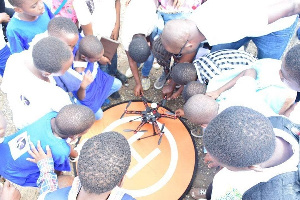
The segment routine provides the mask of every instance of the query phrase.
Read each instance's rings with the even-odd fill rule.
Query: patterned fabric
[[[86,0],[86,3],[91,14],[93,14],[95,8],[94,3],[94,1],[92,0]]]
[[[47,158],[40,160],[37,164],[37,165],[40,171],[40,175],[37,181],[37,184],[40,189],[40,193],[49,192],[50,192],[54,191],[58,189],[58,185],[57,176],[54,172],[54,163],[53,158]]]
[[[211,80],[214,76],[219,75],[222,71],[235,69],[236,67],[241,66],[249,65],[257,60],[250,54],[246,52],[237,50],[232,50],[224,49],[226,50],[222,50],[211,53],[210,53],[193,61],[195,67],[197,71],[199,82],[208,84],[209,80]]]
[[[67,1],[60,11],[58,12],[57,16],[65,17],[70,19],[76,24],[78,21],[73,5],[73,0],[67,0]],[[51,3],[53,3],[53,11],[55,12],[59,7],[62,4],[63,0],[55,0]]]

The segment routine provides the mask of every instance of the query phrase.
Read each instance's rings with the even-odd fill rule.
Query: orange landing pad
[[[153,134],[152,124],[147,123],[140,130],[149,130],[146,132],[139,132],[135,134],[132,132],[124,132],[123,129],[136,129],[142,120],[140,118],[135,121],[129,122],[129,120],[135,119],[141,115],[125,114],[121,120],[120,118],[128,102],[124,102],[110,107],[104,111],[103,118],[95,122],[89,132],[82,137],[80,142],[100,133],[113,130],[123,134],[127,139],[131,147],[132,159],[129,169],[125,176],[123,187],[128,194],[139,200],[175,200],[180,199],[190,186],[194,174],[196,157],[194,144],[188,129],[180,119],[159,118],[157,121],[160,128],[165,123],[164,134],[160,145],[158,145],[159,135],[140,140],[136,139]],[[133,101],[127,110],[142,111],[146,110],[144,104],[140,101]],[[169,110],[161,106],[157,111],[162,114],[168,112]]]

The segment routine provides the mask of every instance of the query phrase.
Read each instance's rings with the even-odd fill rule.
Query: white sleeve
[[[268,17],[264,1],[256,0],[225,0],[209,0],[197,8],[191,15],[189,19],[195,22],[197,26],[200,31],[206,38],[208,42],[211,46],[219,44],[232,42],[237,41],[249,35],[251,35],[254,30],[256,31],[265,28],[268,24]]]
[[[85,1],[86,0],[74,0],[73,2],[73,6],[80,25],[86,25],[92,22],[92,17],[87,5]]]

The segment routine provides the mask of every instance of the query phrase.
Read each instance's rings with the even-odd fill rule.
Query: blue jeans
[[[114,78],[114,81],[112,86],[106,98],[107,98],[113,93],[117,91],[121,88],[122,84],[120,80],[116,78]],[[95,119],[98,120],[102,118],[103,116],[103,112],[102,108],[98,108],[100,109],[95,113]],[[78,101],[77,99],[76,104],[81,105],[83,105],[79,102],[81,101]]]
[[[298,20],[298,16],[294,23],[289,27],[285,29],[278,31],[270,33],[270,34],[258,37],[246,37],[236,42],[229,43],[216,45],[212,47],[211,52],[212,52],[223,49],[238,49],[245,44],[247,44],[251,39],[255,45],[256,45],[258,54],[257,53],[257,57],[258,59],[267,58],[271,58],[280,60],[283,54],[295,31],[297,24]]]
[[[151,51],[151,53],[147,60],[145,61],[141,71],[142,72],[142,76],[147,77],[148,77],[152,68],[153,63],[154,59],[154,57],[152,53]],[[141,63],[137,63],[138,68],[139,67]]]
[[[101,70],[107,73],[112,76],[116,75],[117,71],[117,52],[116,52],[113,57],[111,61],[111,65],[109,64],[105,65],[101,65],[99,62],[100,68]]]

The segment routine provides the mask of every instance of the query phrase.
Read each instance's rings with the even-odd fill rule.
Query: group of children
[[[80,151],[72,148],[70,144],[87,132],[94,122],[103,117],[102,105],[109,96],[119,97],[118,91],[127,80],[117,69],[117,54],[110,60],[104,56],[104,49],[100,37],[109,37],[118,41],[120,25],[120,0],[99,2],[74,0],[61,2],[36,0],[8,0],[16,12],[11,19],[5,15],[0,15],[0,22],[9,21],[6,33],[9,46],[4,39],[4,35],[0,34],[1,59],[0,66],[2,78],[1,90],[6,93],[9,104],[13,114],[13,121],[18,130],[15,134],[5,137],[5,121],[1,115],[0,138],[1,159],[0,175],[10,181],[22,186],[39,187],[41,192],[40,199],[85,199],[134,199],[129,195],[118,189],[130,164],[131,158],[130,146],[121,134],[114,132],[102,133],[86,141]],[[174,0],[172,5],[167,1],[146,1],[133,0],[125,2],[127,6],[123,24],[122,41],[135,82],[134,95],[139,96],[150,87],[149,75],[154,59],[159,51],[165,70],[155,84],[157,88],[162,88],[168,78],[167,84],[162,93],[169,98],[176,98],[182,93],[185,103],[182,109],[175,110],[176,116],[184,116],[190,121],[205,128],[203,140],[209,158],[205,158],[211,165],[224,167],[214,178],[211,192],[207,192],[206,198],[219,199],[226,198],[235,199],[250,198],[249,196],[258,195],[256,190],[267,191],[260,183],[275,179],[287,180],[281,174],[296,172],[299,161],[299,141],[292,137],[294,124],[287,120],[288,116],[294,123],[297,116],[296,91],[300,91],[300,45],[296,45],[287,52],[282,62],[276,58],[257,59],[249,53],[239,50],[226,49],[216,50],[206,55],[196,54],[201,42],[207,37],[209,44],[218,44],[221,40],[210,35],[214,31],[203,28],[203,19],[195,21],[200,11],[207,13],[218,0],[200,1],[187,0],[184,5]],[[61,171],[70,171],[69,157],[78,160],[78,176],[68,184],[69,178],[61,175]],[[296,19],[292,15],[289,26],[270,30],[290,30]],[[200,198],[200,188],[195,188],[190,192],[194,198]],[[276,116],[286,120],[282,126],[272,116]],[[141,80],[137,67],[144,63]],[[165,28],[157,26],[159,19],[163,19]],[[180,87],[176,93],[172,94],[177,83]],[[59,185],[64,183],[68,186],[60,189]],[[5,195],[7,190],[2,189],[0,195]],[[14,190],[15,200],[20,197]],[[101,24],[101,17],[108,17]],[[225,37],[221,42],[232,40]],[[276,21],[268,16],[270,23]],[[293,185],[298,181],[289,179]],[[257,23],[258,29],[264,25]],[[269,199],[275,194],[267,194]],[[170,67],[172,56],[174,64]],[[283,191],[280,195],[284,196],[287,192]],[[298,194],[290,192],[291,197]],[[228,3],[238,3],[234,0]]]

